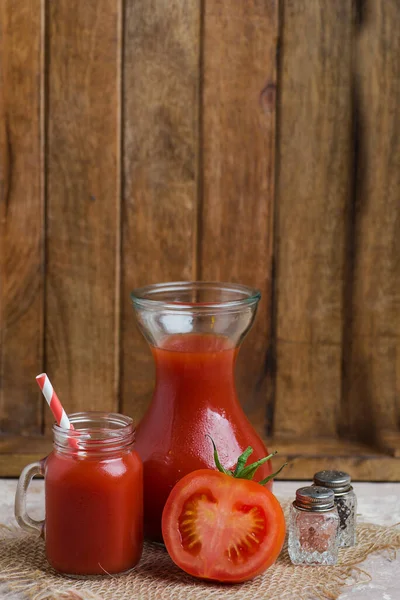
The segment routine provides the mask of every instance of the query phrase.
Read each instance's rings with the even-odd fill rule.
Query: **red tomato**
[[[282,509],[278,501],[270,491],[258,483],[244,479],[237,479],[217,471],[202,469],[188,474],[177,483],[170,493],[162,515],[162,532],[166,547],[173,561],[186,572],[197,577],[225,582],[238,582],[248,580],[262,572],[275,562],[283,546],[285,535],[285,522]]]

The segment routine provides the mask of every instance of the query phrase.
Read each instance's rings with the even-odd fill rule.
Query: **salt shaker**
[[[334,494],[332,490],[324,487],[310,486],[301,488],[296,491],[296,498],[290,508],[288,550],[292,563],[299,565],[333,565],[337,563],[338,553],[337,535],[339,523],[339,517],[334,501]]]
[[[355,494],[351,485],[351,476],[342,471],[324,470],[314,474],[314,482],[316,486],[323,486],[333,490],[335,497],[335,502],[339,516],[339,522],[338,543],[340,547],[347,547],[354,546],[356,542],[356,523],[357,499]]]

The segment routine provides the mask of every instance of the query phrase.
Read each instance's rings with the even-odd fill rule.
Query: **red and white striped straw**
[[[56,421],[59,426],[65,429],[74,429],[73,425],[71,424],[67,415],[46,373],[39,374],[41,375],[36,376],[36,380],[49,406]]]
[[[35,378],[47,402],[58,425],[64,429],[74,430],[74,427],[70,421],[46,373],[42,373]],[[76,439],[67,439],[72,448],[79,449],[79,445]]]

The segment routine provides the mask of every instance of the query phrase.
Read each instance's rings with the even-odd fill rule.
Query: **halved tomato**
[[[162,532],[166,547],[173,561],[186,572],[197,577],[225,582],[238,582],[248,580],[262,572],[275,562],[283,546],[285,535],[285,522],[282,509],[276,497],[266,488],[252,480],[236,478],[233,474],[204,469],[200,469],[187,475],[175,485],[166,503],[162,518]]]

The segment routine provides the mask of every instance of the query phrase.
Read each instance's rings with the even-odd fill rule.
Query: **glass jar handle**
[[[35,475],[44,475],[44,461],[39,461],[26,466],[22,471],[18,481],[15,499],[15,516],[18,523],[21,528],[31,533],[36,533],[43,537],[45,520],[38,521],[33,519],[28,515],[26,507],[26,501],[27,491],[31,481]]]

